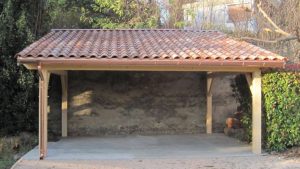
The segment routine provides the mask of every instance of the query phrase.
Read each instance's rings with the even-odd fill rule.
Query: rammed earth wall
[[[95,72],[89,71],[73,72],[69,72],[69,84],[68,99],[69,103],[68,122],[68,134],[72,136],[87,136],[130,134],[165,134],[188,133],[205,133],[206,97],[206,73],[177,72]],[[230,80],[233,76],[226,76],[224,77],[215,79],[213,87],[213,124],[215,132],[222,132],[223,130],[226,117],[236,109],[235,99],[231,95]],[[60,83],[56,82],[59,78],[52,76],[51,80],[49,93],[50,97],[49,131],[55,135],[60,135],[61,120],[60,113]]]

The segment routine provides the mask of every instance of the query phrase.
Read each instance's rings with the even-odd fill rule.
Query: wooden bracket
[[[43,66],[39,65],[37,71],[38,69],[38,73],[41,80],[44,81],[44,76],[42,71],[42,67]]]
[[[214,79],[212,78],[208,78],[207,81],[207,93],[208,95],[212,95],[212,86]]]
[[[212,72],[208,72],[207,75],[207,95],[212,95],[212,84],[213,86],[214,77],[212,75],[213,73]]]
[[[252,88],[252,84],[253,78],[252,77],[252,73],[246,73],[245,76],[249,87],[252,94],[253,94]]]

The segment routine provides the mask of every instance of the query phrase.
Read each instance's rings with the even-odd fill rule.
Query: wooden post
[[[262,119],[261,102],[261,72],[260,70],[252,73],[252,81],[251,85],[252,99],[252,152],[256,154],[261,154],[261,123]]]
[[[38,70],[39,74],[39,151],[40,159],[44,159],[46,157],[47,153],[47,144],[48,138],[47,134],[48,130],[47,131],[48,123],[47,125],[48,119],[48,108],[47,110],[48,104],[48,86],[50,75],[50,73],[46,70],[41,69],[40,65]]]
[[[68,76],[67,72],[64,74],[60,75],[61,79],[62,91],[62,101],[61,105],[62,113],[62,137],[67,137],[67,113],[68,101],[67,97],[68,99],[67,93],[68,95]]]
[[[211,73],[208,73],[207,78],[207,94],[206,92],[207,98],[207,106],[206,123],[206,130],[207,134],[211,134],[212,132],[212,89],[213,77],[209,75],[211,75]]]

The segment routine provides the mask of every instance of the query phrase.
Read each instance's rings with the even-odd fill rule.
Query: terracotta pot
[[[226,121],[227,128],[240,128],[241,126],[241,125],[239,120],[235,118],[227,118]]]

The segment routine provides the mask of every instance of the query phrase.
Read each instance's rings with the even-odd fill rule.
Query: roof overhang
[[[31,60],[27,59],[23,60],[19,58],[18,61],[23,64],[29,69],[36,69],[39,65],[46,69],[57,70],[118,70],[141,71],[227,71],[225,72],[232,71],[251,72],[263,68],[275,67],[280,68],[284,67],[285,62],[273,61],[274,62],[268,61],[269,62],[259,61],[210,61],[202,60],[204,61],[194,60],[179,60],[181,61],[173,60],[136,60],[102,59],[101,60],[97,59],[44,59],[40,60],[34,59]]]

